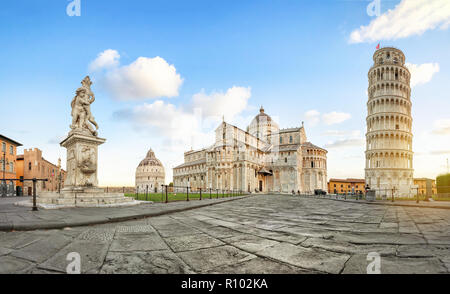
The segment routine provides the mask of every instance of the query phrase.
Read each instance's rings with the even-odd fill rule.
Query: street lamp
[[[58,193],[60,194],[61,187],[61,183],[62,177],[61,170],[59,171],[58,182]]]
[[[3,192],[2,195],[4,197],[6,197],[6,182],[5,178],[6,164],[6,151],[3,151],[3,160],[2,164],[3,172],[3,178],[1,183],[2,191]]]

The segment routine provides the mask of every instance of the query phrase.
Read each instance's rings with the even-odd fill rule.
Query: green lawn
[[[165,202],[165,196],[161,193],[150,193],[146,196],[145,194],[137,194],[139,195],[127,193],[125,196],[133,198],[137,200],[147,201],[160,202]],[[187,197],[187,193],[168,193],[168,202],[177,201],[186,201]],[[245,194],[235,194],[225,193],[223,194],[219,193],[218,196],[219,198],[228,197],[242,196]],[[189,193],[189,200],[199,200],[201,194],[197,193]],[[210,195],[208,191],[207,193],[202,193],[202,199],[209,199]],[[217,193],[211,193],[211,198],[216,199],[217,197]]]

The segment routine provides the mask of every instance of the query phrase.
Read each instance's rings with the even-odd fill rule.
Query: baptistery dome
[[[165,184],[165,173],[164,168],[160,160],[156,158],[156,157],[152,149],[150,149],[147,154],[145,158],[140,162],[136,170],[136,188],[139,193],[150,192],[157,192],[161,191],[161,185]]]

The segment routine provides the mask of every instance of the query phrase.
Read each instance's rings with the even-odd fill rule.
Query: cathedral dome
[[[272,120],[270,116],[264,112],[264,108],[261,106],[259,114],[255,116],[255,117],[250,124],[247,129],[250,134],[264,141],[269,142],[272,134],[278,132],[279,128],[276,122]]]
[[[156,158],[154,153],[152,149],[150,149],[147,154],[145,158],[140,162],[139,166],[163,166],[159,159]]]
[[[272,118],[264,112],[264,108],[261,106],[259,115],[254,116],[256,117],[252,120],[251,125],[254,124],[258,124],[260,122],[271,122],[272,120]]]

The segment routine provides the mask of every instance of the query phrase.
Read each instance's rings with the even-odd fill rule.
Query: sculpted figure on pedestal
[[[95,151],[91,148],[87,147],[83,147],[81,150],[81,156],[78,163],[78,167],[82,173],[82,183],[80,183],[87,186],[91,186],[95,183],[93,183],[93,179],[91,179],[92,175],[96,172],[97,168],[97,159],[95,153]]]
[[[90,110],[90,106],[95,100],[95,96],[91,89],[92,83],[88,75],[81,82],[82,86],[76,90],[76,95],[73,99],[71,103],[72,111],[71,113],[72,117],[72,125],[70,126],[72,130],[86,130],[94,136],[97,136],[98,125],[95,120]],[[95,130],[91,125],[91,124],[95,126]]]

